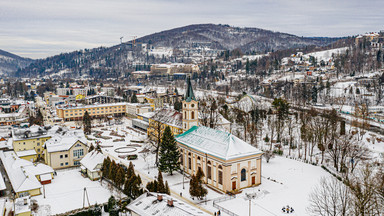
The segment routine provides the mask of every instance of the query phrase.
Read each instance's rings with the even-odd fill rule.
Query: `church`
[[[206,127],[198,126],[198,102],[194,95],[190,79],[188,78],[188,85],[184,101],[182,103],[182,127],[183,133],[175,137],[181,154],[181,169],[188,174],[196,174],[199,167],[204,173],[204,180],[207,185],[221,191],[226,192],[235,191],[244,188],[261,184],[262,151],[261,151],[235,136],[230,133],[223,131]]]

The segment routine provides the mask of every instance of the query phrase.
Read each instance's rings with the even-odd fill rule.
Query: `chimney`
[[[167,199],[167,204],[169,207],[173,207],[174,205],[173,206],[173,201],[174,200],[170,199],[168,201]]]
[[[163,199],[163,196],[159,194],[157,196],[157,200],[160,201],[164,200]]]

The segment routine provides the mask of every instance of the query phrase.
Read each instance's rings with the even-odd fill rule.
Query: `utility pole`
[[[88,194],[86,188],[87,187],[84,187],[83,198],[83,209],[85,206],[85,196],[86,196],[89,208],[90,206],[90,204]]]

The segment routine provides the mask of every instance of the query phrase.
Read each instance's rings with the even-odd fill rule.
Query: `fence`
[[[228,195],[230,196],[226,196],[218,198],[213,200],[213,207],[214,207],[227,214],[231,216],[240,216],[236,214],[217,204],[218,203],[222,202],[236,198],[236,195]]]

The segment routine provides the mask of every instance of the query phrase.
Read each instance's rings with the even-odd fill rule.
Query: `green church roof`
[[[190,79],[190,77],[188,77],[187,80],[187,89],[185,97],[185,101],[187,102],[191,102],[192,100],[196,101],[196,99],[194,95],[193,90]]]

